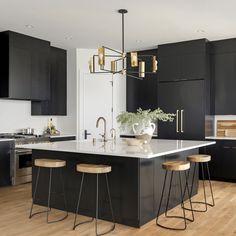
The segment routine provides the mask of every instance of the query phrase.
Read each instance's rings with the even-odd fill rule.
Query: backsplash
[[[42,133],[45,129],[48,123],[48,121],[51,116],[31,116],[31,102],[29,101],[13,100],[0,100],[0,107],[1,111],[0,116],[0,133],[17,132],[19,132],[19,129],[30,127],[35,129],[35,134],[42,134]],[[54,124],[57,125],[57,117],[52,117],[53,119]]]
[[[219,115],[215,116],[215,135],[218,136],[236,136],[236,115]]]

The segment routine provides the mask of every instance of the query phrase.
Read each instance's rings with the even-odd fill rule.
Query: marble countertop
[[[40,150],[57,151],[63,152],[82,153],[99,155],[114,156],[126,157],[141,158],[147,159],[165,155],[172,154],[202,147],[215,144],[215,141],[199,141],[177,140],[166,140],[158,139],[160,140],[152,139],[150,144],[146,145],[136,146],[128,146],[125,139],[119,139],[115,142],[109,141],[105,143],[97,141],[94,144],[91,140],[83,141],[71,141],[48,143],[34,144],[20,145],[16,147],[23,148]]]
[[[209,140],[207,139],[212,140],[236,140],[236,137],[232,137],[218,136],[209,136],[204,138],[206,139]]]
[[[14,139],[6,139],[0,138],[0,142],[5,141],[14,141]]]

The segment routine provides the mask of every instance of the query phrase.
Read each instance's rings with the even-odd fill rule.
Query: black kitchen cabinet
[[[168,44],[158,45],[158,81],[165,81],[188,80],[203,79],[208,77],[208,72],[207,68],[209,64],[208,48],[208,44],[206,39],[198,39],[200,40],[195,40]]]
[[[209,166],[211,177],[212,179],[219,180],[236,182],[236,174],[235,170],[236,162],[236,139],[235,141],[227,140],[220,140],[216,142],[216,145],[211,146],[203,148],[201,151],[202,153],[211,155],[211,162],[209,162]]]
[[[158,137],[166,139],[191,139],[200,140],[205,138],[205,121],[206,105],[205,84],[205,80],[188,80],[190,81],[162,82],[158,83],[158,105],[164,112],[177,114],[173,122],[166,122],[158,121]]]
[[[50,71],[49,65],[49,61],[50,43],[46,41],[21,34],[10,31],[5,31],[0,33],[0,44],[1,52],[0,59],[1,67],[0,74],[1,78],[0,83],[0,98],[16,99],[29,100],[45,100],[49,99],[50,95],[50,79],[49,75]]]
[[[230,39],[226,40],[223,40],[211,42],[211,64],[212,76],[214,80],[214,91],[215,93],[214,97],[215,115],[229,115],[236,114],[236,106],[233,105],[236,100],[236,92],[235,94],[236,80],[236,39]]]
[[[153,74],[146,74],[144,79],[141,80],[137,79],[127,76],[126,85],[127,108],[127,111],[132,112],[136,112],[138,108],[142,108],[143,110],[147,109],[151,109],[153,110],[157,108],[157,73]],[[152,61],[150,57],[143,57],[142,59],[144,60],[146,65],[145,67],[146,71],[152,71]],[[153,50],[138,51],[138,55],[152,55],[157,56],[157,49],[151,49]],[[136,68],[132,68],[132,71],[136,71],[137,73],[138,69]],[[128,67],[130,66],[129,61],[128,59]],[[139,74],[134,74],[137,75]]]
[[[66,115],[67,113],[67,51],[59,48],[51,47],[50,52],[50,83],[51,81],[50,88],[50,99],[47,101],[33,101],[31,107],[31,114],[34,115]]]
[[[8,141],[0,141],[0,186],[6,186],[11,185],[11,179],[10,166],[11,154],[13,143],[14,142]]]

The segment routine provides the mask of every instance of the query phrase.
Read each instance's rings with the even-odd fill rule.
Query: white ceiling
[[[156,0],[107,0],[0,0],[0,30],[11,30],[30,35],[51,41],[55,45],[66,48],[96,48],[99,46],[104,45],[119,49],[121,42],[121,15],[115,12],[121,8],[126,8],[130,12],[126,16],[126,49],[137,49],[154,47],[159,44],[201,38],[207,38],[211,40],[236,37],[236,13],[235,15],[236,4],[235,0]],[[28,28],[24,25],[33,25],[33,28]],[[66,37],[72,38],[67,41]]]

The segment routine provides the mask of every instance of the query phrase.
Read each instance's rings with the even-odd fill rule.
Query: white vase
[[[150,121],[151,122],[145,123],[147,124],[141,123],[134,123],[132,126],[133,131],[135,135],[140,135],[147,134],[151,136],[152,136],[155,130],[156,126],[155,124]]]

